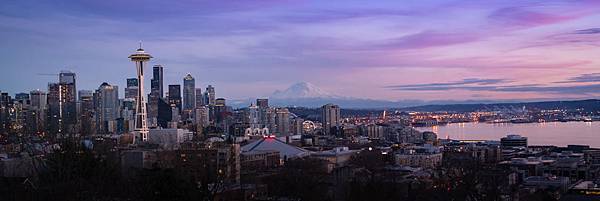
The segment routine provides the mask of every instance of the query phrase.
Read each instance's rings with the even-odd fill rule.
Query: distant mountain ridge
[[[405,106],[411,106],[422,105],[424,102],[416,100],[410,100],[397,102],[395,101],[390,101],[369,99],[341,96],[324,90],[315,85],[308,82],[298,82],[283,90],[278,90],[268,97],[271,105],[280,106],[318,107],[328,103],[332,103],[348,108],[383,108]]]
[[[558,107],[565,102],[578,102],[582,100],[558,101],[548,100],[446,100],[442,100],[428,101],[411,99],[394,101],[372,99],[341,96],[324,90],[313,84],[306,82],[298,82],[283,90],[277,90],[267,97],[270,105],[282,107],[299,107],[316,108],[328,103],[333,103],[338,105],[343,108],[362,109],[388,109],[392,108],[404,110],[417,111],[473,111],[487,109],[494,107],[523,107],[521,106],[531,107],[541,103],[549,103],[540,105],[549,109]],[[238,108],[246,107],[255,102],[254,98],[239,100],[232,100],[228,101],[228,105]],[[580,103],[588,107],[593,107],[593,103],[586,104]],[[573,104],[568,108],[577,106],[579,104]],[[583,100],[585,102],[594,100]]]
[[[412,100],[407,100],[393,101],[341,96],[324,90],[315,85],[308,82],[298,82],[283,90],[277,90],[267,97],[270,105],[284,107],[288,106],[297,107],[301,107],[316,108],[328,103],[333,103],[345,108],[360,108],[364,109],[371,108],[396,108],[416,106],[429,104],[454,103],[488,103],[485,101],[462,101],[458,102],[448,101],[434,101]],[[239,108],[248,106],[256,100],[252,98],[241,100],[232,100],[228,101],[229,105]]]
[[[596,99],[588,99],[586,100],[553,101],[526,102],[508,103],[499,103],[477,104],[451,104],[429,105],[418,106],[401,108],[401,110],[408,111],[418,111],[427,112],[442,111],[465,112],[469,112],[485,110],[520,108],[524,107],[530,109],[549,110],[560,109],[571,110],[582,109],[585,111],[600,111],[600,100]]]

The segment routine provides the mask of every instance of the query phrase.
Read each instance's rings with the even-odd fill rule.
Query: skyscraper
[[[47,96],[46,92],[39,90],[34,90],[30,92],[30,94],[32,117],[34,120],[33,124],[31,124],[33,133],[34,132],[40,132],[44,131],[46,119],[47,97]]]
[[[337,105],[331,104],[327,104],[322,106],[321,111],[321,118],[325,134],[331,134],[331,132],[332,128],[336,128],[340,126],[340,107]]]
[[[127,85],[125,89],[125,97],[126,99],[130,99],[137,100],[138,86],[139,86],[138,83],[139,83],[137,78],[128,78],[127,81]]]
[[[177,107],[180,112],[182,108],[181,85],[169,85],[168,88],[168,103],[173,107]]]
[[[268,100],[269,99],[256,99],[256,106],[258,106],[260,108],[267,108],[269,107]]]
[[[168,123],[172,121],[172,108],[163,98],[159,98],[157,103],[158,109],[157,122],[156,122],[158,127],[167,128],[168,128]]]
[[[246,110],[245,118],[245,122],[244,123],[248,124],[249,127],[253,129],[256,128],[261,128],[259,124],[260,120],[259,108],[255,105],[251,104]]]
[[[0,93],[0,132],[4,132],[5,131],[9,128],[10,122],[10,109],[12,108],[12,104],[13,100],[12,99],[8,94],[9,93]]]
[[[275,108],[271,108],[267,107],[268,108],[259,108],[260,112],[261,124],[263,124],[263,126],[267,128],[271,131],[276,132],[277,130],[277,124],[276,119],[277,113]]]
[[[228,120],[231,115],[231,107],[226,106],[226,99],[224,98],[216,98],[214,106],[209,106],[209,119],[215,123],[217,127],[223,128],[222,129],[227,133],[229,128],[228,127]]]
[[[215,99],[215,106],[226,106],[226,99],[224,98],[219,98]]]
[[[47,105],[48,103],[47,110],[48,117],[47,126],[48,133],[54,136],[54,135],[62,133],[61,107],[62,105],[60,102],[60,84],[56,83],[48,83]]]
[[[148,96],[148,119],[152,126],[157,126],[159,100],[163,98],[163,67],[160,65],[155,65],[153,68],[153,77],[151,80],[151,90],[149,95]]]
[[[153,77],[151,80],[151,93],[155,91],[159,98],[162,98],[164,93],[163,88],[164,84],[163,83],[163,66],[159,65],[154,65],[153,68]]]
[[[194,122],[199,128],[205,127],[209,125],[209,112],[208,107],[204,106],[199,106],[195,109],[194,116]]]
[[[138,84],[139,82],[137,78],[128,78],[127,80],[126,78],[126,83],[127,87],[136,87],[140,86]]]
[[[270,115],[270,111],[271,113],[268,103],[268,99],[256,99],[256,105],[258,109],[258,113],[259,123],[260,124],[264,125],[262,126],[271,129],[275,127],[273,124],[274,124],[274,119],[272,122],[270,118],[272,116],[277,116],[275,115]],[[273,131],[275,130],[270,130]]]
[[[137,94],[138,100],[136,100],[136,111],[135,130],[140,136],[142,141],[144,142],[148,140],[148,131],[149,133],[147,122],[147,116],[146,103],[144,95],[143,96],[144,90],[144,68],[146,64],[152,57],[151,55],[145,52],[142,48],[140,42],[140,48],[136,50],[133,54],[128,57],[131,61],[135,62],[137,71],[138,81],[138,92]]]
[[[204,97],[205,99],[205,104],[210,106],[214,106],[216,98],[215,91],[214,87],[212,85],[208,85],[206,89]]]
[[[276,118],[277,134],[280,136],[285,136],[289,135],[290,124],[289,113],[288,109],[286,108],[278,108],[276,111]]]
[[[125,89],[125,99],[122,100],[120,117],[123,118],[118,120],[117,133],[122,133],[126,131],[129,132],[134,131],[135,125],[135,111],[137,106],[136,101],[137,99],[139,82],[137,78],[127,78],[127,86]],[[152,108],[151,101],[148,105],[148,108]],[[153,125],[149,122],[155,122],[153,121],[148,121],[147,124]],[[150,115],[148,113],[148,119],[150,119]],[[149,99],[152,99],[149,93]]]
[[[79,108],[78,113],[80,116],[80,135],[86,135],[95,134],[96,128],[94,118],[95,111],[94,104],[94,92],[90,90],[81,90],[78,92],[78,96]]]
[[[40,110],[44,110],[47,106],[47,93],[38,89],[39,90],[34,90],[30,92],[31,105],[33,109],[34,108]]]
[[[62,127],[63,132],[68,133],[74,133],[77,122],[78,117],[76,112],[77,108],[76,97],[76,77],[75,73],[68,71],[61,71],[59,75],[60,94],[59,98],[60,102],[60,120],[61,118],[63,129]]]
[[[26,101],[30,99],[30,95],[27,93],[17,93],[16,95],[15,93],[15,98],[13,98],[17,101]]]
[[[18,128],[31,128],[30,124],[33,124],[33,120],[30,116],[30,102],[29,93],[17,93],[16,95],[15,93],[15,97],[13,100],[11,111],[11,122],[13,122],[14,126]]]
[[[133,132],[135,128],[135,108],[136,106],[135,99],[124,99],[120,101],[120,112],[119,119],[117,119],[117,133]],[[148,127],[151,127],[150,120],[148,123]]]
[[[116,130],[116,119],[119,117],[119,112],[118,87],[110,85],[107,83],[103,83],[99,87],[94,94],[94,99],[96,111],[96,125],[98,125],[98,133],[106,134],[109,133],[114,133]]]
[[[205,105],[203,99],[204,101],[202,93],[201,88],[197,88],[195,89],[196,103],[196,107],[204,106]]]
[[[192,111],[196,106],[195,82],[195,79],[190,75],[192,74],[187,74],[183,79],[183,87],[184,85],[183,92],[183,105],[184,103],[183,109],[187,111]]]

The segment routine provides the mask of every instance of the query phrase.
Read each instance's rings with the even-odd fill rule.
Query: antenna
[[[140,39],[139,44],[139,49],[142,49],[142,41]]]

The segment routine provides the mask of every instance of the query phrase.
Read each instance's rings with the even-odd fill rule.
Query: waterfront
[[[500,124],[480,123],[454,123],[440,126],[426,127],[417,127],[416,129],[420,131],[432,131],[438,134],[439,138],[461,139],[480,140],[498,140],[502,137],[508,134],[517,134],[528,137],[529,145],[548,145],[565,146],[571,144],[589,145],[593,147],[600,147],[600,122],[561,122],[539,123],[524,123],[520,124],[504,123]]]

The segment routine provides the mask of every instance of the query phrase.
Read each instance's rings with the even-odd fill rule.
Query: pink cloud
[[[435,47],[445,46],[457,44],[473,42],[479,40],[480,36],[476,34],[464,33],[442,33],[431,31],[423,31],[423,32],[401,37],[387,42],[387,43],[380,46],[385,47],[407,49],[415,49]]]
[[[585,15],[582,13],[574,13],[552,14],[524,9],[523,7],[510,7],[506,8],[501,8],[490,14],[489,18],[493,21],[498,22],[505,25],[515,27],[531,27],[547,25],[558,23],[575,19],[576,19]]]

